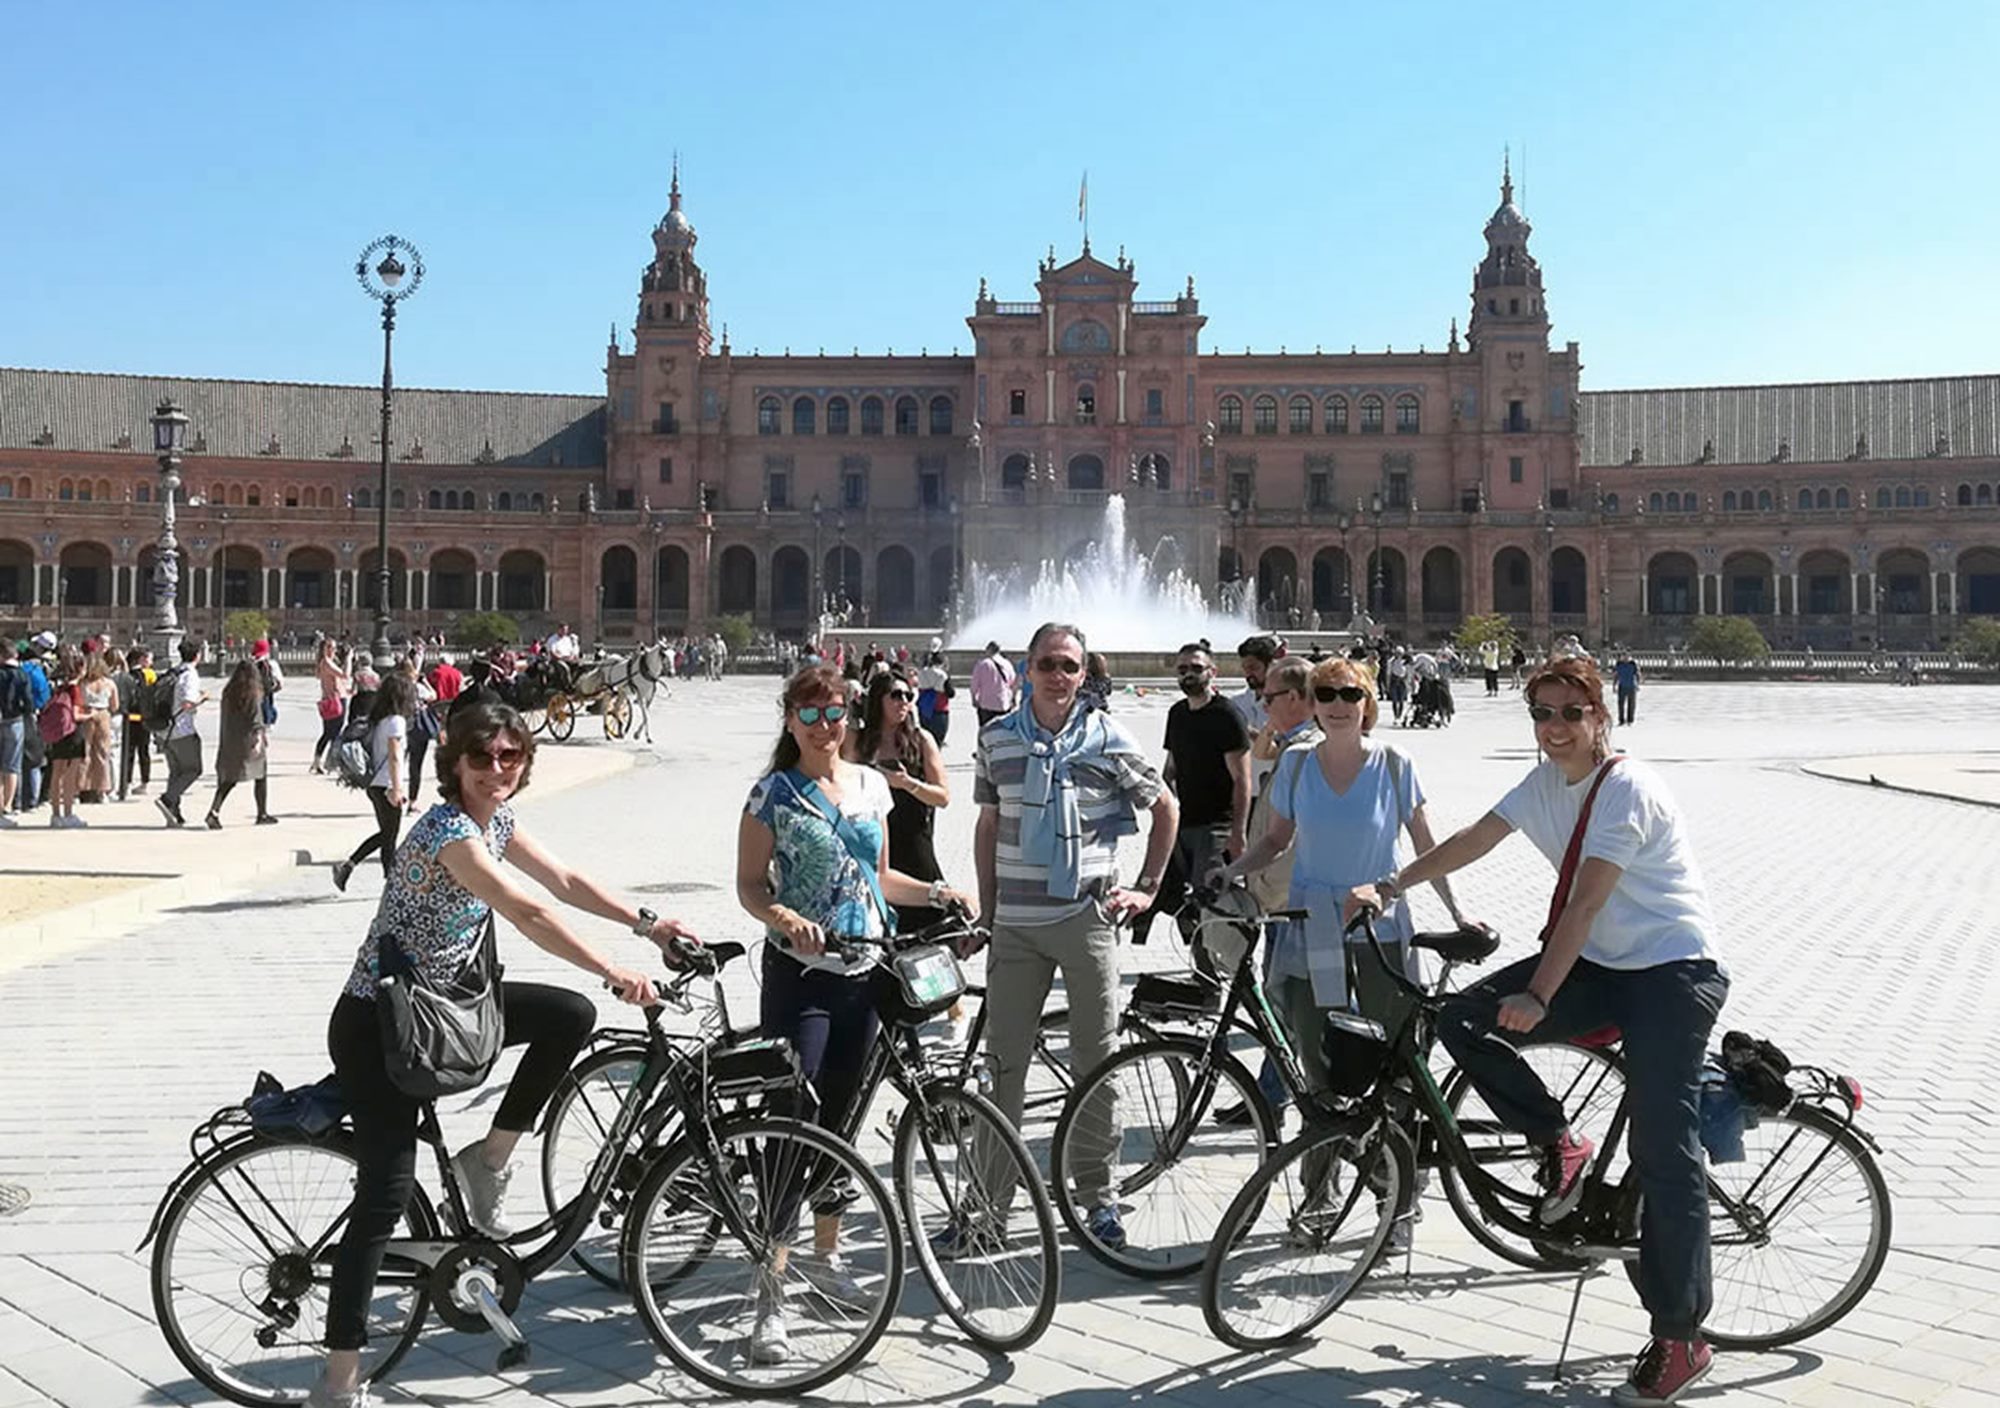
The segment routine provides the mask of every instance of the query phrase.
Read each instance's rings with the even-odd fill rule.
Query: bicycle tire
[[[1415,1157],[1407,1134],[1394,1121],[1378,1117],[1358,1130],[1336,1124],[1312,1126],[1266,1161],[1226,1211],[1202,1273],[1201,1296],[1204,1318],[1215,1337],[1238,1350],[1259,1350],[1298,1341],[1334,1313],[1382,1258],[1398,1215],[1407,1215],[1413,1194]],[[1318,1170],[1310,1165],[1314,1155],[1332,1161]],[[1278,1306],[1278,1315],[1258,1317],[1257,1310]]]
[[[1060,1295],[1060,1260],[1054,1209],[1025,1143],[990,1100],[941,1080],[907,1103],[897,1124],[894,1148],[895,1185],[903,1220],[918,1267],[944,1311],[974,1341],[999,1353],[1023,1349],[1039,1339],[1051,1323]],[[1004,1199],[981,1183],[980,1161],[988,1160],[989,1176],[1002,1172],[1011,1184]],[[940,1241],[954,1236],[965,1244],[960,1251],[941,1255]]]
[[[551,1098],[544,1119],[541,1164],[542,1188],[546,1209],[552,1217],[580,1193],[623,1099],[647,1057],[645,1048],[619,1046],[592,1053],[565,1074]],[[624,1288],[621,1244],[623,1219],[650,1158],[669,1143],[678,1112],[659,1106],[643,1115],[597,1214],[597,1225],[582,1233],[570,1257],[591,1278],[615,1290]]]
[[[1052,1139],[1051,1178],[1057,1209],[1082,1248],[1095,1259],[1124,1274],[1147,1280],[1166,1280],[1192,1274],[1201,1267],[1221,1216],[1234,1196],[1277,1143],[1277,1119],[1249,1071],[1232,1054],[1212,1062],[1208,1045],[1194,1038],[1166,1038],[1120,1049],[1079,1083],[1066,1102]],[[1089,1231],[1089,1219],[1102,1194],[1079,1189],[1074,1174],[1094,1161],[1086,1144],[1108,1147],[1114,1200],[1123,1224],[1124,1245],[1113,1247]],[[1254,1115],[1250,1126],[1219,1124],[1210,1115],[1224,1104],[1225,1085]],[[1146,1121],[1137,1127],[1119,1109],[1128,1102]],[[1107,1089],[1111,1097],[1109,1111],[1102,1107]]]
[[[1746,1159],[1740,1163],[1709,1165],[1713,1305],[1702,1332],[1718,1350],[1763,1350],[1791,1344],[1825,1330],[1851,1311],[1871,1289],[1890,1251],[1893,1215],[1888,1187],[1865,1140],[1838,1115],[1823,1107],[1804,1105],[1781,1116],[1764,1116],[1745,1133]],[[1793,1248],[1802,1237],[1813,1245],[1811,1260],[1852,1267],[1842,1280],[1804,1305],[1797,1294],[1782,1290],[1779,1269],[1800,1254],[1782,1249],[1772,1231],[1791,1228]],[[1856,1213],[1866,1221],[1859,1248],[1823,1250],[1841,1226],[1854,1226]],[[1779,1196],[1776,1216],[1758,1226],[1769,1213],[1763,1202],[1740,1203],[1740,1190],[1769,1191],[1775,1183]],[[1637,1285],[1637,1263],[1627,1262],[1628,1273]]]
[[[311,1142],[253,1135],[227,1146],[179,1189],[161,1216],[148,1275],[156,1319],[173,1355],[204,1386],[228,1401],[254,1408],[301,1402],[318,1377],[324,1360],[325,1310],[331,1259],[339,1240],[328,1235],[353,1200],[352,1136],[345,1131]],[[428,1283],[414,1272],[394,1296],[385,1295],[380,1281],[370,1308],[369,1347],[363,1350],[362,1375],[373,1382],[387,1375],[415,1343],[429,1311]],[[415,1187],[404,1218],[407,1235],[424,1240],[439,1235],[435,1213],[422,1187]],[[238,1347],[231,1355],[196,1344],[209,1338],[194,1323],[199,1306],[201,1327],[220,1326]],[[196,1246],[205,1235],[216,1239],[213,1251]],[[211,1273],[196,1268],[210,1257],[218,1263]],[[275,1332],[273,1344],[260,1344],[258,1336]],[[254,1162],[269,1162],[270,1168],[245,1169]]]
[[[1516,1048],[1563,1106],[1573,1128],[1600,1146],[1624,1089],[1621,1059],[1607,1050],[1564,1042],[1529,1042]],[[1540,1153],[1523,1136],[1505,1128],[1489,1110],[1462,1070],[1454,1070],[1446,1083],[1444,1098],[1476,1162],[1490,1174],[1525,1197],[1518,1205],[1526,1216],[1540,1190],[1537,1181]],[[1491,1223],[1465,1183],[1463,1171],[1448,1160],[1441,1160],[1439,1172],[1446,1198],[1462,1225],[1482,1246],[1508,1262],[1532,1269],[1577,1269],[1585,1263],[1557,1251],[1549,1244],[1529,1241]]]
[[[709,1387],[741,1397],[801,1394],[829,1383],[857,1365],[878,1342],[897,1306],[905,1262],[900,1228],[886,1186],[850,1145],[825,1129],[791,1119],[749,1115],[715,1125],[719,1168],[695,1139],[682,1138],[654,1161],[641,1185],[625,1223],[624,1278],[648,1333],[680,1370]],[[838,1218],[845,1266],[839,1270],[796,1246],[812,1190],[843,1179],[857,1195]],[[756,1362],[750,1348],[758,1324],[774,1303],[791,1326],[804,1311],[810,1323],[794,1333],[831,1341],[831,1351],[808,1361]],[[725,1207],[743,1219],[755,1246],[736,1231]],[[838,1284],[842,1274],[856,1282],[853,1292]],[[675,1269],[671,1277],[657,1274],[663,1264]]]

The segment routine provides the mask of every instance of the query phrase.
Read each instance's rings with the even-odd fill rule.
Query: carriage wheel
[[[606,698],[603,709],[604,732],[607,739],[622,739],[628,733],[631,717],[631,701],[626,693],[621,690],[613,692]]]
[[[575,726],[575,703],[567,694],[558,692],[549,697],[546,710],[548,734],[557,741],[566,741],[571,737]]]
[[[542,707],[520,710],[524,724],[529,730],[531,734],[543,732],[547,726],[547,716],[546,709]]]

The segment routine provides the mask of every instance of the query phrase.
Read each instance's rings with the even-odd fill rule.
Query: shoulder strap
[[[1285,788],[1286,803],[1292,818],[1296,822],[1296,794],[1305,766],[1313,762],[1316,745],[1288,748],[1280,758],[1281,767],[1287,757],[1293,759],[1290,775],[1280,781]]]
[[[878,915],[883,920],[886,933],[894,930],[894,922],[881,889],[876,865],[863,860],[861,853],[866,844],[851,820],[838,808],[831,805],[813,780],[794,767],[785,772],[786,779],[797,795],[828,822],[863,874]]]
[[[1384,743],[1383,748],[1397,811],[1399,828],[1409,823],[1411,813],[1404,808],[1405,782],[1408,761],[1396,746]]]
[[[1610,756],[1601,766],[1587,794],[1561,864],[1546,923],[1538,937],[1538,943],[1546,944],[1567,904],[1579,864],[1580,852],[1599,789],[1612,770],[1623,760],[1624,754]]]

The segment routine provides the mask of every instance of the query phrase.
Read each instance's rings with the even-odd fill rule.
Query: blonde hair
[[[1379,718],[1379,702],[1374,671],[1369,665],[1339,657],[1323,660],[1312,669],[1309,688],[1313,689],[1350,683],[1363,689],[1366,697],[1363,702],[1362,734],[1371,733]]]

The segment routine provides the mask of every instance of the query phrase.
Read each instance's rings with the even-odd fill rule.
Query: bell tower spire
[[[638,323],[643,337],[648,331],[663,339],[684,340],[691,334],[697,355],[706,355],[709,349],[709,311],[705,275],[693,256],[699,238],[683,207],[678,152],[673,155],[668,209],[652,232],[656,256],[643,272]]]
[[[1544,301],[1541,268],[1527,249],[1532,227],[1515,203],[1510,153],[1504,153],[1499,205],[1485,226],[1486,255],[1475,271],[1472,298],[1472,314],[1467,333],[1469,343],[1476,349],[1483,336],[1505,331],[1538,334],[1545,344],[1549,326]]]

